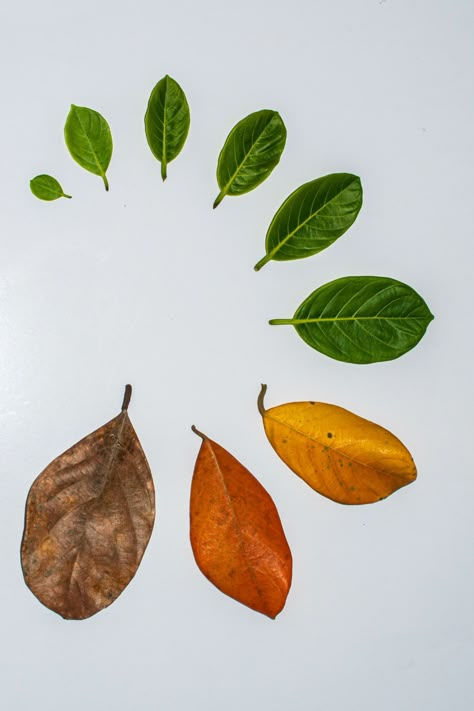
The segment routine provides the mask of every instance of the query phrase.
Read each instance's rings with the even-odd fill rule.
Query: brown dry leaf
[[[258,404],[267,437],[280,458],[300,477],[321,494],[337,502],[345,504],[361,504],[372,503],[383,499],[416,479],[416,467],[409,452],[399,439],[382,427],[338,406],[316,402],[298,402],[286,404],[266,410],[263,403],[267,385],[263,385],[258,400]]]
[[[190,535],[193,552],[198,566],[205,576],[224,593],[253,609],[274,619],[283,608],[291,585],[292,567],[292,557],[275,504],[268,493],[249,471],[228,452],[193,427],[193,431],[203,439],[195,466],[191,489],[190,514]]]
[[[121,413],[109,422],[83,439],[50,463],[34,482],[28,495],[21,553],[22,565],[26,584],[43,604],[67,619],[85,619],[111,604],[121,593],[136,573],[152,532],[155,514],[153,481],[148,463],[127,413],[132,387],[127,385]]]

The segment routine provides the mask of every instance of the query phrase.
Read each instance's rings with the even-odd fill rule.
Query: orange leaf
[[[315,402],[294,402],[265,410],[263,402],[267,386],[263,384],[258,403],[266,434],[272,446],[280,457],[294,472],[319,493],[337,502],[345,504],[361,504],[372,503],[385,498],[400,488],[414,481],[416,477],[416,467],[410,454],[402,442],[387,430],[378,425],[335,405]]]
[[[249,471],[228,452],[193,427],[193,431],[203,439],[196,463],[192,481],[190,507],[190,532],[191,544],[197,565],[206,577],[224,593],[253,609],[274,619],[283,608],[291,585],[292,557],[275,504],[267,492]]]
[[[37,478],[29,491],[26,508],[25,527],[21,550],[22,566],[26,584],[43,604],[67,619],[83,619],[89,617],[112,603],[132,579],[139,565],[151,535],[155,515],[153,482],[147,461],[127,413],[132,388],[127,385],[121,414],[76,444],[53,461]]]

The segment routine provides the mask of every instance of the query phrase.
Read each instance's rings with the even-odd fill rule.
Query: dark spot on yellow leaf
[[[327,435],[328,438],[332,438],[333,436],[334,435],[330,432],[328,432]]]

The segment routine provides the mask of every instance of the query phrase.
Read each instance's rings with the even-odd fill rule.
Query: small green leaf
[[[408,285],[387,277],[365,276],[349,276],[332,281],[315,290],[298,308],[292,319],[272,319],[270,325],[293,325],[300,336],[307,344],[322,353],[340,361],[362,364],[396,359],[411,349],[420,341],[433,317],[425,301]]]
[[[71,196],[64,193],[60,183],[53,177],[45,174],[41,174],[33,178],[30,182],[30,188],[33,195],[42,200],[48,201],[52,201],[62,197],[67,198],[71,198]]]
[[[362,189],[360,178],[352,174],[340,173],[325,176],[302,185],[287,198],[274,216],[266,235],[266,255],[254,267],[257,272],[270,260],[284,261],[298,259],[316,254],[329,246],[350,228],[362,207]]]
[[[161,163],[161,173],[163,181],[167,178],[167,165],[178,156],[183,147],[187,137],[190,125],[190,115],[189,106],[185,95],[179,84],[167,75],[159,81],[151,92],[145,117],[145,130],[148,144],[153,154]]]
[[[113,147],[111,132],[108,124],[101,114],[89,108],[72,105],[66,121],[64,131],[67,148],[75,161],[86,170],[102,178],[107,191],[109,187],[106,172],[111,159]]]
[[[246,193],[254,189],[266,179],[278,164],[286,142],[286,128],[279,114],[272,110],[262,110],[250,114],[235,125],[228,136],[218,158],[217,177],[220,192],[214,203],[213,208],[217,207],[226,195],[234,196]]]

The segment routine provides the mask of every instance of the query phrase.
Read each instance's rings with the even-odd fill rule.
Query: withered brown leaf
[[[121,593],[136,573],[152,532],[155,517],[154,488],[151,472],[138,438],[128,416],[127,410],[131,395],[131,386],[127,384],[121,414],[80,441],[50,463],[34,482],[28,494],[21,552],[22,567],[26,584],[43,604],[67,619],[86,619],[111,604]]]
[[[292,557],[275,504],[266,490],[248,470],[226,450],[193,427],[193,431],[201,437],[203,441],[197,458],[191,487],[190,510],[190,539],[196,563],[205,576],[224,593],[254,610],[273,618],[283,609],[290,588],[292,575]]]

